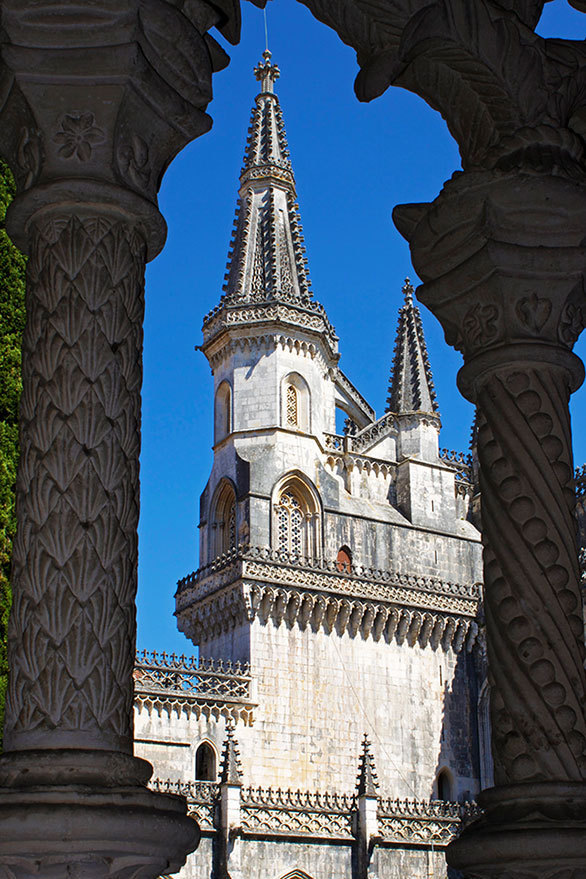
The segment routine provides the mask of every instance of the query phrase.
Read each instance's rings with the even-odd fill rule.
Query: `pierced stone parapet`
[[[447,465],[455,467],[456,471],[456,479],[471,483],[473,482],[472,455],[460,451],[456,451],[443,448],[439,452],[441,461]]]
[[[211,589],[207,579],[213,574],[235,573],[237,567],[240,576],[250,576],[262,572],[264,578],[278,582],[290,582],[299,585],[318,586],[336,592],[345,592],[383,599],[392,600],[392,587],[400,587],[416,593],[426,593],[436,596],[452,596],[472,602],[468,609],[473,616],[480,594],[478,584],[458,584],[432,577],[414,575],[353,564],[344,571],[340,571],[336,561],[313,558],[266,547],[247,547],[242,545],[223,555],[179,581],[176,595],[178,599],[187,591],[197,586],[197,595],[192,597],[200,598],[218,588],[215,582]],[[368,590],[360,594],[360,582],[370,583]],[[324,579],[317,583],[314,575],[324,575]],[[261,562],[268,567],[258,568],[257,564]],[[298,569],[307,571],[307,577]]]
[[[382,417],[372,423],[356,433],[353,437],[348,437],[349,441],[348,451],[359,452],[364,452],[381,440],[387,436],[396,435],[397,431],[397,423],[395,413],[385,413]]]
[[[159,793],[174,794],[184,796],[188,802],[188,815],[196,820],[203,833],[215,830],[214,820],[217,800],[219,795],[220,785],[214,782],[199,781],[165,780],[156,778],[150,781],[149,787]]]
[[[457,836],[467,815],[477,809],[474,803],[460,804],[456,802],[403,800],[395,799],[381,799],[378,805],[378,825],[381,838],[387,843],[418,844],[444,847]]]
[[[200,659],[180,655],[142,651],[137,654],[134,676],[135,684],[135,705],[150,711],[168,710],[208,717],[223,717],[236,721],[240,719],[247,723],[251,723],[254,704],[251,697],[252,677],[249,664],[224,660]]]
[[[179,628],[197,643],[204,643],[208,640],[256,618],[264,625],[271,619],[276,625],[298,626],[350,635],[409,644],[460,651],[465,643],[472,650],[478,633],[478,626],[474,619],[479,609],[480,584],[463,585],[443,582],[433,578],[419,577],[352,566],[350,574],[338,571],[335,563],[295,557],[287,553],[261,548],[236,550],[219,560],[180,582],[176,598]]]
[[[277,788],[245,787],[240,791],[241,825],[239,829],[243,836],[296,837],[319,840],[325,838],[351,842],[355,839],[358,802],[356,795],[333,792],[314,792]],[[475,802],[465,803],[383,798],[377,798],[378,843],[416,845],[424,847],[444,847],[457,836],[462,826],[479,816],[480,812]],[[216,832],[218,819],[217,805],[220,797],[220,783],[153,779],[149,786],[157,792],[181,794],[187,798],[189,814],[196,817],[203,832]]]

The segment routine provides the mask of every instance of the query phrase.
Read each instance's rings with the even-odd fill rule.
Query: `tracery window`
[[[292,372],[283,377],[281,388],[281,424],[285,427],[307,432],[311,431],[311,397],[309,387],[305,378],[296,372]]]
[[[286,400],[287,424],[289,426],[298,426],[298,397],[296,388],[292,385],[287,385]]]
[[[304,513],[298,498],[290,491],[282,493],[277,511],[278,525],[278,535],[279,549],[298,554],[303,554],[304,550],[303,530],[304,520]]]
[[[273,535],[273,544],[278,550],[295,556],[320,557],[321,514],[319,501],[314,490],[300,477],[295,476],[288,479],[277,489],[274,504]]]

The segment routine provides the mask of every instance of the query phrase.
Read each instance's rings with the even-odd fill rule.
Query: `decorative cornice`
[[[378,580],[345,575],[328,563],[310,565],[283,563],[283,555],[267,550],[257,549],[233,554],[225,559],[224,565],[212,565],[180,582],[176,598],[178,625],[194,642],[203,644],[225,632],[256,619],[263,625],[270,619],[277,625],[307,627],[341,635],[347,632],[352,636],[405,643],[460,652],[465,643],[471,650],[478,632],[478,626],[474,619],[478,610],[480,597],[477,585],[468,586],[380,571]]]

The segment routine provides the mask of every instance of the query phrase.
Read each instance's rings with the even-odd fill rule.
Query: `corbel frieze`
[[[203,644],[226,633],[239,625],[249,624],[257,620],[263,625],[285,625],[291,629],[296,626],[303,630],[309,627],[315,632],[323,629],[326,633],[341,636],[348,633],[351,638],[361,637],[365,640],[371,637],[376,641],[403,643],[459,652],[465,647],[469,651],[474,647],[480,628],[470,612],[458,610],[455,601],[451,609],[429,610],[375,600],[367,600],[304,590],[288,586],[278,586],[258,581],[241,581],[233,586],[192,605],[184,610],[178,619],[179,627],[196,643]]]

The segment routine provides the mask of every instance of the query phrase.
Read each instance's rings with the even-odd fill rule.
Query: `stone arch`
[[[446,802],[449,802],[455,800],[455,780],[453,775],[449,769],[444,766],[439,770],[434,783],[434,799]]]
[[[232,432],[232,389],[230,384],[227,380],[223,380],[219,385],[215,395],[214,414],[214,443],[218,443]]]
[[[195,757],[195,777],[196,781],[210,781],[215,782],[217,778],[218,755],[214,746],[209,740],[204,740],[197,746]]]
[[[322,557],[322,508],[320,496],[312,482],[303,474],[297,470],[284,475],[274,487],[272,498],[272,547],[292,555],[316,559]]]
[[[307,382],[298,372],[291,372],[284,376],[281,385],[281,425],[286,428],[310,433],[311,425],[311,393]]]
[[[237,507],[235,487],[229,479],[223,478],[216,489],[211,506],[211,519],[209,543],[209,562],[237,547]]]
[[[353,560],[353,554],[351,549],[347,544],[343,544],[338,551],[336,561],[336,566],[339,572],[343,572],[350,573],[351,571]]]

